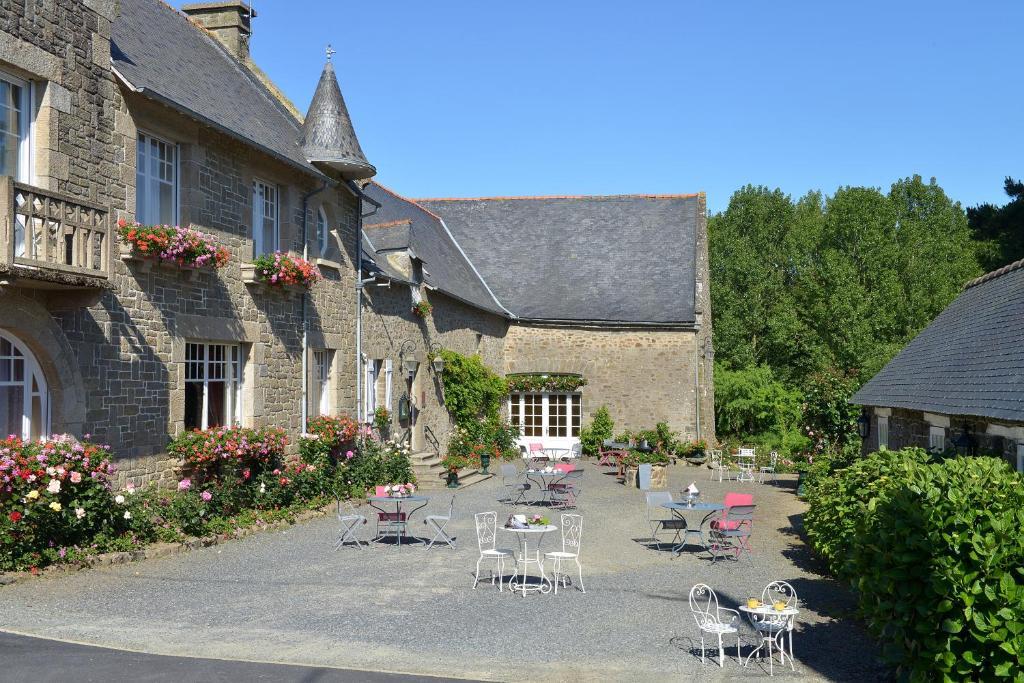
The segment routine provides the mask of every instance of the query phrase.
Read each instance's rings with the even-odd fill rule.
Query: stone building
[[[962,453],[1000,455],[1024,472],[1024,261],[1019,261],[967,283],[962,293],[887,365],[855,394],[851,402],[864,406],[870,422],[864,452],[915,446],[938,452],[957,450]]]
[[[169,438],[184,430],[233,423],[284,427],[294,442],[310,415],[348,412],[369,422],[376,407],[392,407],[395,432],[421,450],[444,452],[450,428],[437,376],[428,361],[439,348],[479,354],[494,369],[507,373],[578,374],[589,382],[580,394],[516,396],[512,415],[532,434],[570,440],[596,407],[606,402],[622,427],[642,428],[663,420],[687,436],[714,437],[704,196],[412,202],[367,182],[376,173],[359,146],[329,55],[305,117],[251,60],[247,46],[259,16],[240,0],[191,4],[178,11],[158,0],[53,0],[43,3],[17,1],[0,5],[0,114],[5,118],[0,153],[0,429],[30,437],[65,431],[111,445],[123,475],[141,482],[168,476],[173,463],[164,455]],[[185,269],[142,258],[117,239],[118,220],[195,227],[231,251],[226,268]],[[324,279],[309,289],[271,287],[253,276],[253,259],[279,250],[314,262]],[[434,309],[421,319],[411,308],[424,298]],[[521,280],[502,276],[503,269],[516,270]]]

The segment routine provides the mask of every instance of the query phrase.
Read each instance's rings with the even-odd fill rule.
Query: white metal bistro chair
[[[578,442],[571,444],[569,459],[576,460],[582,459],[583,455],[582,444]]]
[[[705,634],[715,635],[717,639],[720,667],[724,667],[724,654],[723,635],[734,634],[737,640],[737,658],[741,658],[740,649],[740,639],[738,625],[740,615],[738,611],[727,608],[720,607],[715,591],[705,584],[700,583],[693,586],[689,594],[689,602],[690,608],[701,634],[701,663],[705,662]]]
[[[764,483],[766,476],[770,474],[773,482],[776,480],[776,468],[779,457],[778,451],[771,451],[769,457],[769,464],[763,465],[759,468],[759,483]]]
[[[341,532],[335,542],[334,548],[336,551],[344,547],[347,543],[354,542],[356,546],[361,549],[366,542],[361,540],[356,533],[360,525],[366,525],[368,521],[365,515],[359,514],[349,500],[343,504],[340,497],[337,502],[337,517],[341,525]]]
[[[736,457],[735,481],[740,482],[755,482],[755,477],[754,472],[756,461],[756,450],[752,447],[740,447]]]
[[[445,530],[446,525],[452,520],[455,500],[455,496],[451,497],[447,515],[429,515],[424,520],[424,524],[433,527],[435,532],[433,537],[427,545],[427,551],[438,541],[442,541],[447,543],[450,548],[455,548],[455,541]]]
[[[779,650],[781,662],[783,666],[788,655],[792,670],[796,671],[793,656],[792,634],[795,624],[795,615],[757,614],[751,614],[751,623],[762,639],[762,646],[767,648],[769,659],[769,673],[773,676],[773,647]],[[786,608],[796,609],[798,605],[798,599],[795,589],[786,581],[773,581],[766,586],[762,592],[761,602],[766,605],[773,605],[777,602],[783,603]],[[784,636],[788,636],[790,653],[786,653]],[[754,652],[747,656],[748,661]]]
[[[505,490],[504,502],[509,505],[523,504],[527,492],[531,490],[532,487],[530,483],[522,481],[520,472],[514,463],[505,463],[500,466],[500,473],[502,477],[502,483]]]
[[[506,559],[515,563],[515,554],[509,549],[496,549],[497,512],[491,511],[475,514],[475,524],[480,555],[477,561],[473,590],[479,583],[481,563],[485,561],[493,561],[497,564],[499,592],[502,591],[502,586],[504,575],[504,564]],[[495,584],[495,576],[492,568],[491,573],[491,584]]]
[[[582,576],[582,568],[579,557],[580,552],[583,521],[581,515],[575,514],[561,514],[562,551],[545,552],[545,560],[552,560],[552,566],[554,589],[556,595],[560,582],[565,587],[570,578],[561,572],[563,560],[572,560],[576,562],[579,578],[579,588],[581,592],[585,592]]]
[[[711,450],[710,457],[710,475],[709,480],[714,480],[716,476],[721,483],[728,472],[728,468],[724,464],[722,450]]]

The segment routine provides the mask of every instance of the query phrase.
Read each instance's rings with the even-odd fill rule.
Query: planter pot
[[[662,464],[653,464],[651,474],[651,490],[664,489],[668,487],[667,474],[667,466]],[[638,467],[627,467],[625,471],[625,486],[629,488],[639,488]]]
[[[448,488],[459,488],[459,479],[458,470],[452,469],[448,471],[446,477],[446,484]]]
[[[806,482],[807,474],[805,471],[801,471],[798,473],[797,494],[798,497],[804,497],[806,493]]]
[[[136,263],[138,271],[147,272],[156,269],[160,269],[179,272],[183,278],[189,281],[194,281],[198,272],[205,269],[186,264],[179,264],[163,260],[155,256],[146,255],[139,252],[131,245],[119,241],[118,246],[120,259],[126,263]]]
[[[277,285],[266,281],[257,276],[255,265],[250,263],[243,263],[240,265],[241,273],[241,279],[244,284],[263,288],[270,291],[293,292],[304,292],[310,288],[300,285]]]
[[[624,483],[627,488],[638,488],[638,467],[627,466],[625,469],[625,478]]]
[[[481,472],[484,474],[489,474],[488,469],[490,464],[491,456],[488,454],[482,454],[480,457]]]
[[[684,457],[686,462],[692,465],[701,465],[705,463],[707,459],[707,454],[700,452],[695,452],[690,455]]]

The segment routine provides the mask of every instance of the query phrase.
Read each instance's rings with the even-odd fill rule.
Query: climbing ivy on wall
[[[466,356],[450,350],[441,350],[440,355],[445,362],[442,379],[446,407],[457,425],[463,427],[476,423],[479,419],[496,418],[499,414],[502,402],[508,391],[506,380],[485,365],[479,355]]]

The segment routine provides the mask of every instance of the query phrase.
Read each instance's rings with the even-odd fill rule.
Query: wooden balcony
[[[106,288],[110,269],[111,234],[108,210],[85,200],[16,182],[9,176],[0,176],[0,279],[17,286],[44,289],[79,289]]]

